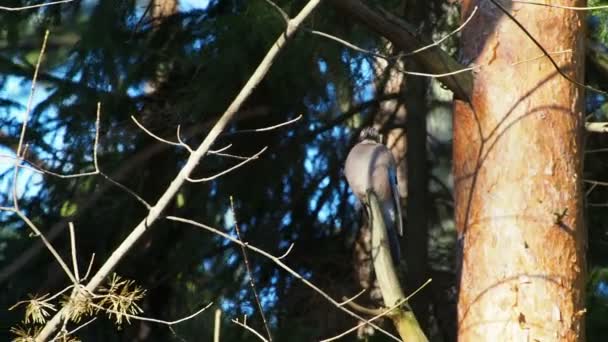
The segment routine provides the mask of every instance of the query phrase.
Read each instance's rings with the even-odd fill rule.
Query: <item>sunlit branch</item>
[[[530,1],[520,0],[512,0],[513,3],[518,3],[522,4],[538,6],[554,8],[564,9],[576,11],[588,11],[595,10],[608,9],[608,5],[592,6],[579,7],[575,6],[568,6],[552,4],[542,3]]]
[[[73,1],[75,0],[60,0],[58,1],[54,1],[52,2],[33,5],[24,6],[16,7],[0,6],[0,10],[9,11],[19,11],[23,10],[32,9],[50,6],[59,4],[68,3]]]
[[[260,84],[284,46],[294,35],[302,23],[319,4],[321,0],[310,0],[288,24],[286,30],[277,39],[258,66],[252,75],[226,110],[196,150],[191,153],[181,170],[148,213],[114,251],[89,282],[86,286],[87,290],[92,291],[98,287],[122,259],[134,244],[141,238],[148,228],[152,224],[159,218],[162,212],[168,205],[203,157],[207,154],[210,148],[256,87]],[[36,338],[40,340],[45,340],[58,329],[61,323],[66,307],[63,307],[52,319],[48,321]]]
[[[608,92],[604,91],[582,83],[572,78],[562,71],[557,63],[550,54],[538,40],[514,17],[502,4],[495,0],[488,0],[491,2],[513,22],[517,26],[521,29],[524,33],[543,53],[548,59],[558,73],[565,79],[574,84],[597,93],[608,95]]]
[[[227,169],[212,176],[204,178],[193,179],[189,177],[186,177],[186,180],[193,183],[205,182],[213,180],[228,173],[237,169],[241,167],[245,164],[249,162],[258,158],[263,152],[267,150],[268,147],[265,147],[252,156],[247,158],[241,162]]]

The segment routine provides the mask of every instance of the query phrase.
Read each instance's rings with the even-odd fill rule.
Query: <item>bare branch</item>
[[[233,166],[219,173],[209,177],[196,179],[193,179],[189,177],[186,177],[186,180],[193,183],[205,182],[210,181],[226,174],[234,170],[239,168],[245,164],[249,162],[258,158],[268,147],[265,147],[252,156]]]
[[[221,321],[221,316],[222,312],[219,308],[215,310],[214,329],[214,337],[213,342],[220,342]]]
[[[290,20],[285,31],[280,35],[244,86],[225,112],[220,118],[200,145],[189,157],[185,164],[169,186],[148,213],[114,251],[85,287],[89,291],[93,291],[110,273],[129,250],[140,238],[148,228],[152,224],[159,218],[162,212],[179,190],[194,169],[198,164],[202,157],[206,155],[212,145],[227,125],[234,117],[242,105],[265,76],[276,58],[285,45],[293,36],[302,23],[319,4],[321,0],[310,0],[294,18]],[[46,340],[59,326],[66,308],[64,307],[48,322],[36,338],[40,340]]]
[[[58,0],[60,1],[55,1],[47,3],[17,7],[0,6],[0,10],[9,11],[18,11],[30,9],[38,8],[59,4],[68,3],[74,1],[72,0]]]
[[[195,221],[175,216],[166,216],[165,219],[188,224],[204,229],[222,237],[236,244],[243,246],[248,249],[267,258],[310,288],[342,311],[353,317],[371,325],[374,328],[396,341],[400,341],[402,340],[389,332],[348,309],[343,306],[329,295],[311,282],[270,253],[249,244],[245,244],[232,236],[217,229]]]
[[[544,47],[510,12],[501,4],[495,0],[488,0],[491,2],[513,22],[517,26],[521,29],[524,33],[543,53],[548,59],[558,73],[565,79],[574,84],[597,93],[608,95],[608,92],[598,89],[580,82],[572,78],[562,71],[558,64]]]
[[[230,196],[230,201],[231,209],[233,217],[235,230],[238,240],[242,242],[240,245],[246,269],[249,279],[250,286],[252,290],[254,297],[256,303],[266,331],[268,337],[268,341],[272,341],[272,335],[265,316],[262,305],[257,292],[254,281],[247,253],[245,246],[246,244],[241,237],[240,230],[238,226],[238,221],[234,207],[234,202],[232,196]]]
[[[242,327],[251,332],[257,337],[261,340],[265,342],[270,342],[259,333],[255,330],[247,325],[246,326],[246,322],[244,323],[239,322],[237,319],[232,319],[232,322]]]
[[[279,6],[272,1],[270,0],[265,0],[266,4],[267,3],[276,10],[283,19],[288,26],[290,19],[286,12]]]
[[[293,243],[292,242],[284,254],[276,258],[279,260],[281,260],[288,256],[288,255],[291,251],[295,244]]]
[[[73,222],[69,222],[70,243],[71,247],[71,252],[73,268],[74,276],[75,274],[75,278],[79,283],[80,279],[78,265],[77,260],[77,256],[75,238],[75,231]]]
[[[354,300],[360,296],[367,291],[365,290],[367,289],[362,289],[361,291],[352,297],[350,298],[343,297],[343,302],[340,303],[340,305],[344,305],[349,303],[350,302]]]
[[[129,194],[142,204],[149,210],[153,207],[152,206],[140,196],[135,192],[130,189],[126,186],[114,180],[103,172],[99,172],[100,175],[110,182]]]
[[[139,123],[135,117],[131,116],[132,121],[142,130],[147,134],[153,138],[159,141],[169,145],[175,146],[182,147],[182,144],[178,142],[173,142],[162,138],[156,135],[147,129],[143,124]]]
[[[585,123],[585,130],[589,132],[598,133],[604,133],[608,132],[608,122],[589,122]]]
[[[421,290],[426,287],[430,282],[431,284],[432,279],[429,279],[411,294],[405,298],[399,301],[392,306],[383,311],[379,312],[373,317],[369,321],[371,322],[391,313],[391,311],[399,307],[406,302]],[[340,334],[335,336],[328,339],[325,339],[319,342],[328,342],[336,340],[358,329],[363,326],[366,322],[362,322],[354,327]],[[360,306],[353,302],[348,305],[358,306],[358,310],[364,309],[365,310],[370,310],[370,312],[376,312],[376,310],[371,310]]]
[[[279,124],[267,127],[262,128],[254,129],[241,130],[234,132],[234,134],[241,133],[260,132],[273,130],[279,128],[283,126],[289,125],[298,121],[303,117],[301,113],[300,115],[299,115],[295,118]]]
[[[407,54],[392,56],[388,56],[370,51],[359,47],[342,39],[320,31],[309,30],[310,33],[330,39],[340,43],[345,46],[356,51],[364,53],[372,56],[390,61],[391,60],[395,60],[407,55]],[[448,72],[439,74],[409,71],[401,68],[396,68],[398,71],[407,75],[418,76],[433,78],[439,78],[451,76],[471,71],[481,67],[479,66],[471,66]],[[416,51],[420,52],[439,44],[433,43],[417,50]],[[408,54],[412,54],[415,52],[411,52]]]
[[[513,3],[519,3],[528,5],[532,5],[539,6],[555,8],[571,10],[576,11],[588,11],[595,10],[608,9],[608,5],[594,6],[583,7],[569,6],[549,4],[530,1],[520,0],[512,0]]]
[[[104,307],[94,303],[91,303],[90,305],[100,310],[111,313],[118,314],[122,315],[122,316],[141,321],[145,321],[150,322],[161,324],[169,326],[175,325],[193,318],[195,317],[213,305],[213,302],[210,302],[209,304],[195,312],[185,317],[172,321],[168,321],[157,319],[133,315],[122,312],[117,311]]]

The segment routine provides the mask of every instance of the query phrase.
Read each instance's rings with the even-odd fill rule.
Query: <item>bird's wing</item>
[[[396,225],[396,229],[399,235],[399,236],[403,236],[403,223],[401,203],[399,191],[398,186],[398,181],[396,173],[396,168],[393,164],[393,166],[389,168],[389,175],[392,193],[394,201],[395,210],[396,218],[395,216]]]

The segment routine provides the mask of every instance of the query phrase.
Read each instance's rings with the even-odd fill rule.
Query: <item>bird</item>
[[[399,236],[403,236],[403,224],[396,172],[396,164],[391,152],[382,142],[381,136],[375,127],[367,127],[361,130],[359,141],[350,151],[345,161],[344,174],[350,188],[366,209],[366,213],[370,218],[369,205],[367,201],[367,190],[373,190],[380,202],[387,231],[388,241],[393,262],[398,265],[400,259]]]

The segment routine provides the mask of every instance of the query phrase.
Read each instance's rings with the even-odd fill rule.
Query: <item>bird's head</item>
[[[366,127],[361,130],[359,137],[359,141],[361,142],[367,140],[372,141],[378,143],[382,143],[382,136],[375,127]]]

